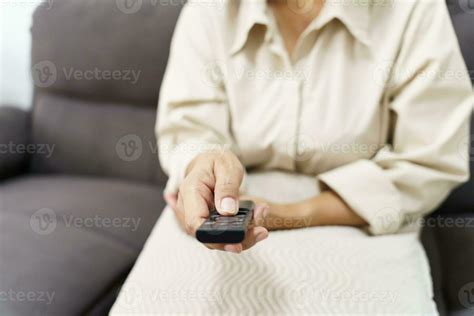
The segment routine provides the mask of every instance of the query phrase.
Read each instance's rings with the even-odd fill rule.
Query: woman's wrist
[[[280,229],[287,229],[308,227],[317,225],[317,203],[310,200],[301,201],[301,202],[282,204],[271,204],[267,218],[265,221],[265,226],[269,229],[273,230]]]

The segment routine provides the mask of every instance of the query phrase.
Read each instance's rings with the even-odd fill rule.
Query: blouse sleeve
[[[388,82],[386,91],[390,120],[389,145],[382,149],[371,160],[360,160],[320,175],[319,180],[340,195],[350,207],[369,223],[369,230],[375,235],[393,233],[399,230],[402,226],[420,218],[436,208],[456,186],[467,180],[469,176],[468,142],[469,136],[469,123],[473,105],[473,90],[444,1],[432,2],[419,1],[413,12]]]
[[[213,32],[212,18],[208,17],[207,9],[200,6],[186,5],[183,9],[177,23],[172,42],[169,59],[160,94],[156,132],[159,148],[159,156],[162,167],[169,177],[165,192],[177,192],[178,188],[184,177],[186,167],[195,156],[202,152],[217,151],[234,146],[229,130],[229,122],[230,118],[226,96],[223,85],[223,71],[215,52],[216,41]]]

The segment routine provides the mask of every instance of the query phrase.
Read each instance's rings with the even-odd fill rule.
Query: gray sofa
[[[102,315],[107,313],[164,205],[161,192],[167,179],[158,165],[154,126],[158,92],[166,62],[173,28],[180,9],[179,1],[99,1],[55,0],[50,7],[44,4],[35,11],[32,30],[32,73],[35,84],[35,90],[32,110],[27,112],[11,107],[0,107],[0,150],[0,173],[0,293],[5,299],[0,299],[0,315]],[[422,236],[432,266],[437,304],[441,313],[472,313],[458,296],[464,285],[474,281],[474,227],[451,228],[435,226],[426,227]],[[434,216],[468,218],[474,218],[474,183],[470,182],[456,191]],[[456,2],[449,5],[468,65],[474,71],[474,16],[462,10]]]

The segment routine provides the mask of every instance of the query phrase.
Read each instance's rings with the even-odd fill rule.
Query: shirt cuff
[[[334,191],[360,216],[369,223],[369,232],[374,235],[380,235],[394,233],[398,231],[403,224],[403,217],[401,208],[400,193],[381,168],[375,162],[368,160],[360,160],[329,171],[318,176],[318,181],[324,184]]]

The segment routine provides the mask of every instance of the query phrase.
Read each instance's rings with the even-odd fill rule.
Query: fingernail
[[[235,253],[239,253],[238,249],[236,249],[236,247],[232,245],[225,245],[224,248],[224,250],[230,252]]]
[[[266,239],[268,236],[268,234],[266,232],[263,232],[259,233],[256,237],[256,241],[257,243],[262,241]]]
[[[236,210],[236,203],[234,199],[229,197],[225,197],[227,198],[222,199],[221,204],[221,211],[232,215],[237,213]]]

